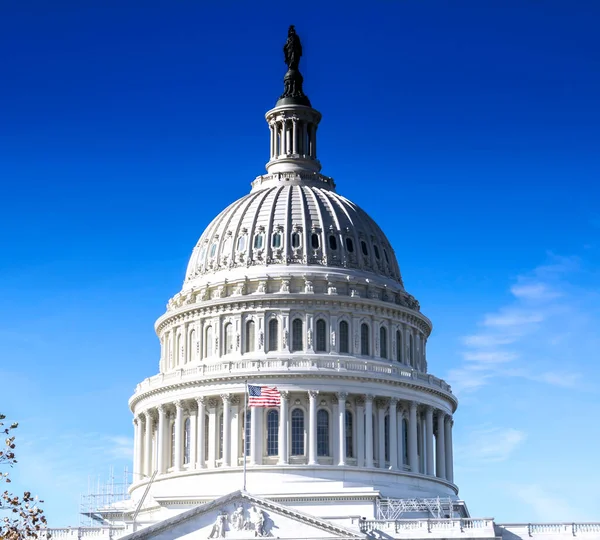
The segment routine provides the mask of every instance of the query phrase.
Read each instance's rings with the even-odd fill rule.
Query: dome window
[[[300,246],[300,235],[298,232],[294,232],[291,236],[291,242],[292,248],[299,248]]]
[[[277,232],[273,234],[272,239],[272,247],[275,248],[280,248],[281,246],[282,237],[281,233]]]
[[[210,258],[215,257],[216,254],[217,244],[218,243],[214,242],[211,247],[210,250]]]
[[[367,245],[365,241],[361,241],[361,246],[362,252],[364,256],[368,256],[368,249]]]
[[[237,250],[241,252],[245,251],[246,245],[246,236],[244,235],[245,236],[240,236],[238,239],[237,246]]]
[[[313,249],[318,249],[319,247],[319,235],[315,233],[314,232],[311,236],[311,245]]]
[[[387,264],[388,263],[389,265],[389,259],[388,254],[386,249],[384,247],[383,253],[384,251],[384,256]]]
[[[254,238],[254,249],[262,249],[263,247],[263,234],[256,234]]]
[[[373,247],[376,259],[379,260],[380,260],[380,253],[377,245],[374,245]]]
[[[346,238],[346,248],[349,253],[353,253],[354,252],[354,248],[353,241],[350,237]]]
[[[337,239],[334,235],[330,235],[329,238],[329,246],[331,250],[337,250]]]

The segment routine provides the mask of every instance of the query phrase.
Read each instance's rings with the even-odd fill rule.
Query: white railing
[[[396,538],[412,538],[416,537],[439,538],[496,538],[493,518],[443,518],[441,519],[409,519],[387,520],[360,520],[358,524],[361,531],[371,537],[379,537],[383,534],[392,535]]]
[[[73,540],[85,538],[87,539],[108,540],[114,539],[124,535],[128,531],[124,528],[110,527],[66,527],[64,528],[47,528],[40,532],[39,536],[40,540],[53,540],[58,539],[69,540]]]
[[[224,377],[234,374],[254,374],[261,372],[277,373],[327,371],[358,373],[375,376],[385,376],[391,379],[410,381],[430,387],[434,387],[451,394],[451,388],[446,382],[432,375],[419,372],[406,366],[391,364],[387,364],[377,361],[340,358],[311,358],[290,356],[264,359],[246,359],[211,361],[147,378],[136,386],[136,393],[160,386],[166,383],[208,377]]]

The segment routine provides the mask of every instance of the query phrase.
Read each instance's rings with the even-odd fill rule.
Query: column
[[[250,438],[250,464],[255,466],[258,462],[258,443],[259,439],[258,426],[258,413],[256,407],[250,407],[251,415]]]
[[[390,470],[398,470],[398,446],[397,413],[397,408],[398,398],[390,398],[389,417],[389,424],[390,466]]]
[[[174,451],[175,453],[173,461],[174,469],[176,471],[181,471],[182,467],[182,453],[183,431],[183,402],[179,400],[175,402],[176,409],[175,424],[175,438]]]
[[[409,408],[409,431],[408,435],[409,457],[409,462],[410,470],[414,473],[419,473],[418,464],[417,441],[417,402],[411,401]]]
[[[345,422],[346,410],[346,399],[348,394],[344,392],[337,393],[338,401],[338,418],[339,450],[339,465],[343,466],[346,465],[346,426]]]
[[[270,134],[270,159],[273,159],[275,154],[274,149],[274,145],[275,133],[273,124],[269,124]]]
[[[292,146],[293,150],[292,151],[293,154],[298,154],[298,149],[297,124],[298,126],[296,119],[292,119],[292,142],[293,140]]]
[[[211,398],[208,402],[208,414],[209,418],[208,439],[208,453],[207,466],[210,468],[216,468],[216,456],[218,440],[217,409],[217,400]]]
[[[387,402],[383,399],[378,399],[376,402],[378,418],[378,460],[379,468],[385,468],[386,465],[385,460],[385,415]]]
[[[197,459],[197,443],[198,439],[197,430],[197,410],[190,408],[190,438],[189,442],[190,446],[190,453],[188,467],[194,470]]]
[[[281,399],[279,432],[278,436],[279,440],[279,464],[281,465],[288,464],[289,460],[288,454],[289,412],[289,391],[280,391]]]
[[[436,450],[436,476],[440,478],[446,478],[445,463],[445,437],[444,414],[442,411],[438,411],[437,416]]]
[[[205,468],[206,466],[205,444],[206,422],[206,418],[205,399],[203,396],[197,398],[198,414],[197,422],[198,426],[197,433],[197,463],[196,468]]]
[[[373,403],[373,395],[366,395],[365,398],[365,467],[369,468],[373,468],[373,408],[372,410]]]
[[[159,474],[163,474],[166,472],[165,455],[165,441],[164,436],[167,423],[166,418],[166,408],[162,405],[158,405],[158,415],[157,438],[157,468]]]
[[[223,425],[222,427],[223,431],[222,465],[228,468],[231,464],[231,442],[230,438],[231,430],[231,419],[230,398],[230,394],[222,394],[221,397],[223,404]]]
[[[357,397],[355,404],[355,422],[354,431],[355,429],[354,439],[356,442],[356,449],[357,467],[365,467],[365,449],[363,437],[363,433],[365,432],[365,401],[364,397]]]
[[[318,391],[309,391],[309,432],[308,441],[309,445],[308,452],[308,464],[313,465],[317,464],[317,427],[316,420]]]
[[[148,476],[152,476],[152,446],[153,424],[152,416],[148,410],[144,412],[145,418],[145,425],[146,425],[144,451],[144,473]]]
[[[426,425],[425,431],[426,435],[426,463],[425,474],[433,476],[434,474],[434,462],[433,439],[433,409],[430,405],[426,409],[425,419]]]
[[[454,482],[453,473],[453,459],[452,436],[452,431],[453,421],[451,415],[445,415],[445,465],[446,479],[450,482]]]

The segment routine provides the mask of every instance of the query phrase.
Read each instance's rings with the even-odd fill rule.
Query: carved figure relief
[[[228,515],[227,512],[221,512],[218,516],[213,526],[210,534],[208,538],[210,539],[215,538],[225,538],[226,532]]]

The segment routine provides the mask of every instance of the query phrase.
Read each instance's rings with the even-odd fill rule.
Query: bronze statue
[[[296,34],[294,25],[290,25],[288,32],[288,38],[283,48],[284,54],[285,62],[290,70],[297,71],[300,59],[302,55],[302,47],[298,35]]]

